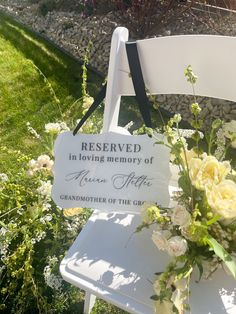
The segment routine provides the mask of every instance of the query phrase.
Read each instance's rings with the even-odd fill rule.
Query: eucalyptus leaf
[[[203,267],[201,261],[197,260],[196,263],[197,266],[199,270],[199,278],[197,282],[199,282],[201,280],[203,272]]]
[[[212,248],[217,256],[220,257],[225,264],[226,265],[236,281],[236,264],[230,254],[217,242],[214,238],[209,235],[206,237],[206,241],[208,245]]]
[[[191,189],[188,178],[187,177],[183,175],[183,176],[180,177],[178,181],[178,184],[179,186],[183,191],[186,195],[187,196],[191,196]]]

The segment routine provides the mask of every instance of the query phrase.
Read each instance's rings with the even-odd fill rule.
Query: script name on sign
[[[52,192],[52,196],[57,205],[63,208],[76,207],[87,207],[106,210],[128,211],[132,212],[140,210],[141,205],[145,202],[153,202],[167,207],[169,203],[169,197],[168,186],[170,177],[169,162],[169,149],[163,145],[155,145],[155,140],[145,135],[132,136],[109,132],[95,135],[87,134],[78,134],[74,137],[72,132],[66,132],[59,135],[55,144],[54,182]],[[159,135],[161,141],[161,135]]]

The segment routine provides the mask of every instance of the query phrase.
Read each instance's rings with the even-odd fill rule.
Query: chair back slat
[[[190,64],[194,72],[198,77],[197,82],[194,87],[196,95],[236,101],[236,37],[232,37],[211,35],[182,35],[176,36],[161,37],[136,41],[145,83],[148,90],[153,94],[184,94],[193,95],[193,88],[184,75],[184,71]],[[117,129],[118,118],[120,103],[120,95],[129,96],[134,95],[134,91],[126,54],[125,43],[128,39],[128,29],[120,27],[115,30],[113,35],[112,42],[108,75],[108,85],[105,105],[104,124],[104,131]]]

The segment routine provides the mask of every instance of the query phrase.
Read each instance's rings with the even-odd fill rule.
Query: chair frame
[[[204,35],[185,35],[183,36],[171,36],[137,41],[141,65],[145,83],[149,91],[154,94],[185,94],[206,96],[236,101],[236,71],[232,71],[232,68],[236,69],[236,39],[232,37]],[[116,217],[117,213],[110,213],[94,210],[94,212],[62,261],[60,267],[60,271],[64,280],[86,291],[84,309],[84,313],[90,313],[97,296],[131,313],[149,314],[153,312],[150,305],[120,293],[108,286],[100,285],[95,281],[88,280],[84,274],[80,274],[79,268],[75,264],[81,247],[99,221],[110,221],[108,215]],[[103,125],[103,132],[112,132],[128,133],[118,126],[118,120],[120,105],[120,99],[122,95],[134,95],[134,91],[130,77],[125,47],[125,43],[128,39],[128,29],[119,26],[113,33],[111,47]],[[127,217],[120,220],[120,224],[124,223],[125,230],[132,231],[141,219],[139,214],[123,214]],[[184,76],[184,70],[190,63],[199,77],[194,91]],[[221,305],[217,300],[215,307],[223,312],[213,312],[219,314],[224,312],[225,305]],[[236,313],[236,305],[232,304],[231,309],[228,313]],[[215,285],[210,287],[216,295],[219,287]],[[222,278],[220,273],[217,278],[218,282],[222,282]],[[126,225],[127,221],[136,220],[136,222]],[[160,258],[164,264],[166,260],[162,255]],[[193,289],[202,289],[200,284]],[[198,313],[206,313],[205,308]],[[177,185],[175,180],[172,185]],[[150,233],[143,236],[150,236]],[[200,307],[204,305],[195,305]]]

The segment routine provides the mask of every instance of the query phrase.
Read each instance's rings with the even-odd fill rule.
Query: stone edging
[[[80,15],[72,12],[59,12],[53,11],[48,13],[45,17],[37,15],[37,5],[29,4],[27,0],[2,0],[0,7],[1,10],[14,16],[21,22],[35,31],[47,37],[59,46],[63,48],[77,58],[81,60],[83,59],[89,40],[93,41],[93,46],[91,52],[90,61],[91,65],[101,73],[107,73],[109,57],[111,36],[113,31],[118,24],[115,20],[113,15],[109,12],[106,16],[100,17],[90,17],[84,18]],[[206,123],[210,121],[209,117],[213,118],[220,117],[226,120],[236,119],[236,104],[231,102],[227,101],[198,97],[198,102],[203,105],[202,116]],[[181,95],[159,95],[158,101],[162,107],[174,113],[179,111],[185,120],[189,120],[189,111],[190,97]],[[176,26],[170,33],[181,33]],[[170,30],[165,30],[159,35],[163,35]],[[195,31],[193,27],[190,32]],[[232,29],[227,31],[232,33]],[[199,32],[204,32],[204,29]]]

